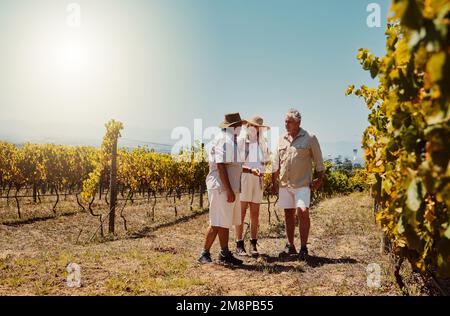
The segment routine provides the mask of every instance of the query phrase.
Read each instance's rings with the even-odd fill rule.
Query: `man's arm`
[[[278,195],[279,191],[279,185],[278,181],[280,172],[280,159],[278,149],[276,150],[275,156],[272,162],[272,194],[274,195]]]
[[[324,165],[322,153],[319,143],[316,137],[317,136],[313,136],[311,144],[311,148],[314,162],[316,170],[317,170],[318,178],[313,180],[310,186],[311,190],[315,191],[315,190],[319,189],[322,184],[323,181],[325,168]]]
[[[232,189],[231,186],[226,168],[226,164],[222,163],[218,163],[217,166],[222,185],[223,185],[227,194],[227,202],[232,204],[235,200],[235,194]]]
[[[321,186],[323,182],[324,172],[325,171],[321,171],[319,172],[318,173],[318,177],[312,181],[310,187],[312,191],[318,190]]]
[[[279,186],[278,181],[280,171],[278,170],[273,173],[272,174],[272,194],[274,195],[278,195],[279,190]]]

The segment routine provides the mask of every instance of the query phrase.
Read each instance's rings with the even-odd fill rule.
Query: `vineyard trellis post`
[[[114,235],[115,229],[115,211],[117,195],[117,138],[114,138],[112,146],[112,157],[111,166],[110,189],[110,200],[109,207],[110,205],[109,224],[109,233]]]
[[[37,186],[34,182],[33,185],[33,203],[37,203]]]
[[[100,174],[99,185],[98,184],[99,190],[98,188],[99,194],[99,199],[100,201],[102,197],[103,185],[103,170]]]

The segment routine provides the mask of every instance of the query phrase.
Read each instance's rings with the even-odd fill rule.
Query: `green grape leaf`
[[[429,60],[427,64],[427,72],[429,73],[431,81],[434,82],[439,82],[443,77],[443,73],[444,67],[446,60],[446,56],[445,52],[439,52],[441,53],[434,54]]]
[[[397,45],[397,47],[395,57],[396,62],[397,66],[401,66],[405,65],[409,62],[410,58],[410,56],[408,44],[406,40],[401,40]]]
[[[355,88],[355,87],[354,85],[350,85],[347,89],[345,95],[347,95],[347,96],[353,93],[353,92]]]

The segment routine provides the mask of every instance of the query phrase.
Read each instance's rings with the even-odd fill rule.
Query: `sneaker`
[[[257,249],[257,239],[253,239],[251,240],[250,241],[251,246],[250,249],[250,255],[253,257],[258,257],[259,255],[259,253]]]
[[[206,251],[203,251],[200,257],[199,256],[198,261],[201,265],[202,264],[212,263],[212,261],[210,253]]]
[[[245,241],[241,240],[236,242],[236,254],[239,256],[248,256],[248,255],[245,249],[244,242]]]
[[[292,245],[286,244],[286,245],[283,251],[279,253],[279,258],[286,258],[292,255],[296,255],[297,253],[297,252],[294,245]]]
[[[226,250],[221,250],[219,254],[218,262],[221,264],[222,264],[241,265],[243,262],[242,260],[235,258],[231,252],[232,251]]]
[[[299,260],[304,261],[307,259],[308,255],[308,251],[307,247],[302,247],[300,251],[299,252],[298,256]]]

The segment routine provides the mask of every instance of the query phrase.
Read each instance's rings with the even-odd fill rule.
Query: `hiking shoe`
[[[307,247],[302,247],[300,251],[299,250],[298,259],[301,261],[306,261],[308,257],[308,251]]]
[[[244,242],[245,241],[241,240],[236,242],[236,254],[239,256],[248,256],[248,255],[245,249]]]
[[[250,241],[251,246],[250,249],[250,255],[253,257],[258,257],[259,255],[259,253],[257,249],[257,239],[253,239],[251,240]]]
[[[212,261],[210,253],[206,251],[203,251],[200,257],[199,256],[198,261],[201,265],[202,264],[212,263]]]
[[[218,262],[221,264],[222,264],[241,265],[243,262],[242,260],[235,258],[231,252],[232,251],[226,250],[221,250],[219,254]]]
[[[292,255],[296,255],[297,253],[297,252],[294,245],[292,245],[286,244],[286,245],[283,251],[279,253],[279,258],[286,258]]]

